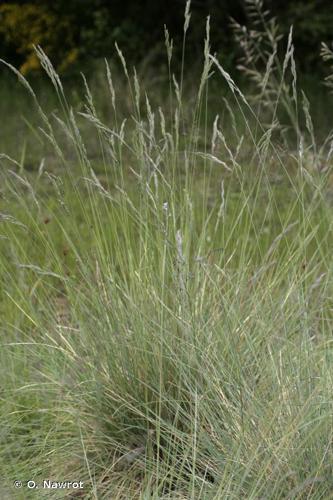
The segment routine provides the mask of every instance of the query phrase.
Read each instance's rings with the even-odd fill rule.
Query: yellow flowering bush
[[[19,70],[24,74],[39,69],[40,65],[33,46],[40,45],[56,66],[58,71],[63,71],[76,61],[78,54],[78,50],[74,43],[74,37],[69,18],[61,18],[49,9],[42,5],[38,5],[31,3],[21,5],[15,4],[3,3],[0,7],[0,32],[6,44],[14,47],[16,52],[21,59],[22,63]]]

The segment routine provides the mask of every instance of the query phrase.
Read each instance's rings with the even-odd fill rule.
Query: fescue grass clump
[[[247,38],[242,66],[253,79],[250,96],[240,89],[210,49],[208,19],[202,75],[193,105],[187,106],[185,64],[178,83],[172,72],[172,40],[166,30],[170,88],[168,100],[154,104],[118,49],[132,105],[130,116],[124,116],[110,65],[105,64],[110,118],[103,121],[87,81],[83,79],[86,104],[78,112],[70,106],[60,80],[43,50],[36,51],[59,99],[59,113],[45,114],[28,82],[18,75],[35,102],[41,119],[40,136],[52,146],[58,167],[51,172],[43,159],[35,173],[25,172],[23,162],[3,154],[0,225],[0,265],[1,359],[0,466],[4,479],[2,498],[75,498],[118,499],[329,498],[333,487],[332,414],[332,135],[318,145],[307,96],[298,91],[291,32],[284,59],[279,59],[280,41],[276,25],[257,14],[252,40],[262,40],[262,47]],[[84,482],[83,490],[13,490],[15,479],[40,483],[45,479]],[[99,156],[92,158],[88,146],[93,137],[99,146]],[[184,48],[190,19],[189,1],[184,23]],[[260,3],[249,2],[251,17]],[[222,93],[210,96],[211,85]]]

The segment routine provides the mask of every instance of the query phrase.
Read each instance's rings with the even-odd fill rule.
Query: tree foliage
[[[40,45],[52,60],[60,72],[67,70],[75,62],[87,61],[97,57],[108,57],[114,54],[114,44],[116,40],[128,58],[137,61],[149,54],[163,49],[163,28],[167,25],[176,47],[181,47],[182,41],[183,16],[186,0],[171,0],[167,2],[160,0],[144,0],[137,2],[122,0],[55,0],[51,3],[40,0],[2,1],[0,8],[0,40],[3,56],[20,66],[22,72],[26,73],[37,69],[39,64],[34,51],[34,45]],[[248,4],[263,4],[264,9],[269,8],[276,17],[283,31],[288,31],[290,24],[294,24],[295,42],[300,64],[308,71],[318,58],[321,41],[329,44],[332,38],[331,27],[333,23],[333,5],[331,0],[296,0],[292,2],[288,0],[192,0],[191,6],[192,16],[191,28],[188,34],[188,56],[195,60],[202,51],[202,40],[204,35],[206,16],[211,15],[211,28],[212,50],[221,52],[225,65],[234,61],[236,51],[230,26],[230,18],[235,18],[241,24],[246,23]]]
[[[2,35],[4,44],[11,50],[15,60],[20,64],[20,69],[23,74],[39,69],[39,62],[34,47],[40,45],[55,63],[60,71],[66,70],[77,58],[79,50],[75,43],[74,33],[71,27],[70,17],[59,15],[51,9],[47,8],[44,4],[29,2],[24,4],[16,3],[5,3],[0,6],[0,14],[1,18],[0,33]]]

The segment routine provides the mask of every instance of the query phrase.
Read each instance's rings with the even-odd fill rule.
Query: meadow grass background
[[[170,77],[159,78],[151,68],[137,78],[118,49],[123,75],[106,65],[89,84],[84,80],[66,91],[41,48],[36,51],[53,86],[45,83],[34,90],[19,74],[20,89],[3,81],[2,93],[7,96],[2,107],[0,215],[0,293],[1,337],[0,442],[1,498],[188,499],[329,499],[333,492],[332,405],[332,135],[316,101],[313,121],[311,104],[298,86],[290,35],[283,57],[277,57],[273,25],[265,23],[261,28],[263,47],[251,47],[258,51],[255,69],[250,59],[244,73],[251,81],[240,88],[209,49],[209,28],[204,49],[202,74],[195,80],[186,66],[178,78],[171,76],[172,50],[166,37]],[[83,491],[13,489],[13,480],[83,480]],[[190,12],[185,13],[185,41]]]

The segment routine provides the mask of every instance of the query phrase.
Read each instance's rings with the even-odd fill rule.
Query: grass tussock
[[[318,145],[307,96],[298,89],[291,32],[281,61],[278,28],[256,12],[259,2],[248,2],[256,30],[251,35],[234,25],[246,54],[241,66],[252,80],[250,96],[241,90],[210,50],[208,20],[202,74],[190,106],[187,101],[186,64],[178,81],[172,74],[172,42],[166,30],[170,88],[167,99],[153,104],[117,48],[127,82],[126,92],[131,102],[131,112],[125,117],[110,67],[106,65],[106,83],[109,94],[109,120],[102,119],[88,84],[84,79],[85,105],[77,113],[68,103],[62,83],[40,47],[36,52],[54,86],[59,102],[59,113],[44,113],[29,83],[18,74],[40,116],[39,135],[51,145],[58,168],[50,170],[42,159],[36,172],[27,172],[21,161],[2,154],[0,213],[0,311],[1,317],[0,468],[5,481],[0,487],[1,498],[187,499],[329,498],[333,489],[332,408],[332,134]],[[41,483],[43,479],[83,481],[83,490],[13,490],[14,479]],[[92,159],[87,144],[98,143],[99,156]],[[189,2],[185,13],[184,46],[190,19]]]

